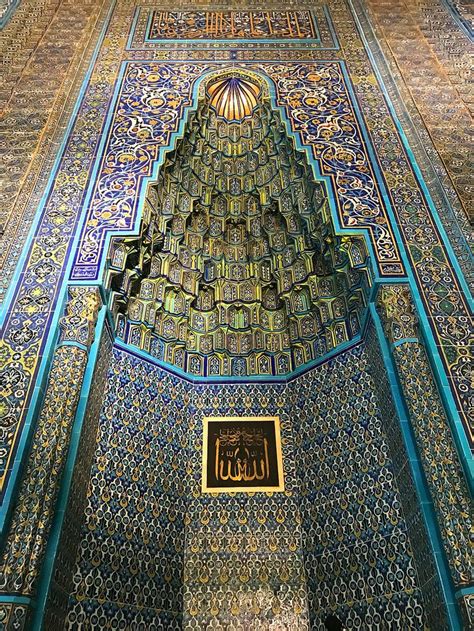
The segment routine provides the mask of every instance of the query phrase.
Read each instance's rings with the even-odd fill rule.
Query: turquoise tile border
[[[107,308],[104,304],[99,312],[98,318],[95,330],[95,338],[90,350],[74,422],[71,431],[71,438],[67,457],[62,475],[58,499],[56,503],[52,525],[47,544],[44,561],[40,576],[37,594],[37,603],[30,631],[40,631],[46,607],[46,603],[53,574],[54,566],[67,506],[74,471],[74,467],[77,457],[85,414],[95,368],[97,362],[103,330],[107,325]]]
[[[384,333],[382,324],[373,302],[370,306],[371,317],[375,327],[383,359],[386,369],[390,388],[399,420],[400,426],[406,449],[421,512],[424,520],[442,588],[451,631],[462,631],[462,624],[447,560],[444,552],[442,540],[437,523],[435,511],[419,455],[408,412],[402,391],[392,353]]]

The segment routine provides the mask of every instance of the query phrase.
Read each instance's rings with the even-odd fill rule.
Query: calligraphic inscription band
[[[211,38],[224,39],[256,38],[261,39],[269,38],[314,39],[317,35],[311,12],[307,11],[224,11],[220,12],[202,11],[193,12],[187,11],[154,11],[151,22],[149,33],[149,40],[186,38],[191,39]]]

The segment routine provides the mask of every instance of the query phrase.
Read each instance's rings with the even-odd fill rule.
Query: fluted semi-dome
[[[229,122],[236,121],[240,121],[247,117],[251,116],[258,103],[261,91],[260,86],[256,83],[246,77],[232,75],[209,82],[207,88],[207,92],[209,100],[209,104],[218,116],[224,118]]]

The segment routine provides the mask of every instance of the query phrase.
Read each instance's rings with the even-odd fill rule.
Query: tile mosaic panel
[[[428,207],[425,193],[418,188],[416,174],[404,172],[404,167],[410,159],[410,154],[404,151],[396,168],[394,161],[389,169],[383,168],[392,196],[396,218],[416,282],[414,289],[429,317],[428,321],[434,338],[434,343],[439,349],[441,361],[448,377],[446,384],[451,389],[457,413],[462,420],[464,431],[472,446],[472,434],[469,426],[470,404],[465,395],[467,389],[462,384],[465,361],[457,348],[456,338],[464,338],[468,346],[472,341],[470,326],[472,315],[461,277],[453,266],[450,249],[444,243],[439,231],[437,217]],[[351,35],[350,26],[353,19],[346,14],[342,5],[330,3],[334,20],[338,25],[338,33],[361,109],[374,141],[376,151],[384,163],[383,155],[398,134],[388,122],[391,118],[384,116],[387,111],[377,98],[376,78],[373,74],[374,68],[370,63],[366,53]],[[371,73],[374,81],[366,80]],[[442,296],[447,302],[440,304]],[[406,14],[400,9],[400,16]]]
[[[345,123],[333,125],[329,119],[319,120],[307,99],[318,93],[317,85],[299,72],[296,85],[286,66],[305,68],[335,65],[348,71],[343,77],[344,87],[354,91],[350,102],[356,107],[349,122],[362,131],[365,119],[369,133],[359,143],[375,150],[368,158],[368,168],[381,167],[382,175],[374,178],[386,183],[394,217],[380,227],[373,221],[372,233],[400,229],[402,239],[390,236],[396,248],[407,247],[407,264],[415,278],[412,287],[425,320],[443,363],[440,372],[456,403],[458,414],[465,422],[468,417],[468,385],[466,354],[470,313],[452,254],[412,166],[411,154],[403,149],[392,118],[349,5],[341,0],[329,0],[325,19],[318,18],[322,41],[335,41],[334,24],[341,50],[318,50],[318,44],[304,48],[301,39],[292,47],[270,40],[255,46],[208,46],[205,50],[198,41],[178,50],[174,46],[126,51],[137,4],[130,0],[118,0],[92,72],[85,82],[74,127],[69,134],[54,183],[45,199],[34,240],[26,251],[16,286],[6,306],[2,353],[2,453],[6,454],[2,476],[2,491],[5,486],[31,400],[40,361],[50,353],[45,343],[67,267],[71,260],[72,244],[87,197],[88,182],[94,179],[93,166],[100,163],[100,136],[118,82],[120,63],[126,61],[172,66],[179,59],[182,67],[194,64],[195,71],[219,62],[243,62],[266,73],[265,59],[277,83],[277,103],[289,112],[288,116],[303,142],[328,155],[335,172],[325,171],[334,181],[351,165],[344,157],[342,167],[334,149]],[[385,24],[387,38],[428,124],[432,86],[439,86],[440,69],[427,58],[416,58],[427,46],[419,46],[420,38],[413,12],[407,23],[404,3],[377,3],[378,19]],[[435,122],[440,124],[442,144],[437,144],[464,204],[470,187],[464,167],[465,149],[464,123],[451,130],[449,104],[440,96],[436,100]],[[62,2],[56,25],[68,42],[68,59],[78,59],[71,51],[86,44],[99,4]],[[41,151],[32,177],[22,189],[21,208],[16,205],[9,220],[4,261],[0,262],[9,279],[29,222],[25,217],[34,215],[27,199],[38,170],[46,180]],[[20,90],[8,121],[28,121],[28,152],[48,120],[53,122],[46,135],[54,128],[54,116],[62,108],[55,102],[54,115],[48,119],[55,86],[47,98],[38,99],[38,117],[33,119],[24,105]],[[23,137],[17,134],[7,152],[10,169],[7,211],[20,183],[18,161],[12,154],[26,156]],[[373,617],[374,624],[395,624],[404,618],[402,610],[414,615],[414,602],[397,604],[401,608],[384,620]],[[413,58],[430,73],[429,91],[413,76]],[[85,39],[78,38],[78,21],[71,39],[69,21],[75,23],[69,12],[78,8]],[[93,623],[101,623],[108,617],[102,604],[94,602]],[[50,63],[50,55],[37,56],[38,65],[30,64],[29,68],[40,76],[44,64]],[[267,592],[262,594],[260,610],[270,612],[271,598]],[[12,607],[3,615],[15,624],[14,616],[21,616],[21,607]],[[343,206],[337,209],[345,226],[350,224],[357,212],[345,216]],[[57,80],[77,71],[63,62]],[[38,78],[33,76],[36,91],[28,89],[28,99],[36,104]],[[456,103],[456,120],[462,120],[455,90],[448,103]],[[142,123],[135,111],[139,134],[145,133],[149,121]],[[407,58],[403,39],[410,32],[410,54]],[[144,620],[157,619],[153,609],[143,612]],[[26,11],[21,23],[31,24],[33,14]],[[117,177],[116,186],[130,186],[126,178]],[[125,209],[125,227],[132,228],[133,222]],[[244,593],[242,603],[234,605],[240,609],[249,605]],[[19,66],[10,62],[7,67],[14,73]],[[286,614],[293,616],[295,599]],[[356,218],[356,229],[367,219]],[[326,132],[332,137],[328,153]],[[180,624],[167,618],[162,624]],[[109,227],[120,232],[123,224]],[[357,612],[354,625],[363,619]],[[157,148],[152,146],[151,155],[157,156]],[[177,9],[163,5],[164,12]],[[35,24],[38,29],[44,29],[45,23]],[[378,249],[380,266],[383,248]],[[8,26],[20,13],[21,5]],[[110,167],[120,171],[123,164]],[[17,52],[10,50],[13,61]],[[407,357],[407,367],[414,369]]]
[[[137,8],[128,43],[128,50],[173,50],[179,55],[178,44],[185,43],[190,49],[205,50],[210,59],[215,57],[216,49],[223,54],[226,49],[233,48],[231,55],[236,58],[251,52],[256,43],[272,49],[278,55],[279,50],[283,55],[287,49],[307,51],[310,55],[319,49],[336,50],[338,46],[330,16],[326,6],[319,3],[300,10],[280,11],[256,11],[248,10],[230,11],[223,5],[220,11],[196,10],[196,6],[187,11],[176,11],[158,10],[144,6]]]
[[[288,385],[274,385],[260,386],[256,385],[208,385],[196,386],[192,395],[195,412],[189,429],[193,447],[189,464],[189,484],[190,498],[187,509],[184,593],[184,629],[212,628],[217,626],[240,629],[297,629],[303,631],[309,629],[305,575],[301,552],[301,532],[297,480],[295,474],[295,456],[293,418],[288,403]],[[285,486],[285,493],[227,494],[201,494],[202,417],[217,415],[224,416],[276,416],[280,418]]]
[[[6,292],[24,247],[61,141],[93,51],[103,18],[100,11],[105,0],[88,0],[79,3],[72,0],[22,0],[6,26],[2,28],[0,43],[0,55],[2,62],[2,71],[0,79],[0,133],[2,140],[0,174],[2,183],[0,195],[0,304],[4,301]],[[49,72],[54,65],[55,73]]]
[[[101,153],[103,157],[96,176],[71,277],[77,280],[92,280],[98,278],[107,233],[130,231],[136,224],[140,201],[139,193],[143,178],[150,177],[163,148],[169,147],[188,107],[195,101],[196,78],[216,68],[215,64],[174,64],[129,62],[125,66],[111,120]],[[330,195],[336,197],[339,223],[350,230],[366,228],[371,235],[379,273],[388,276],[404,274],[399,251],[388,217],[388,210],[374,170],[361,126],[358,121],[344,73],[344,67],[337,63],[316,64],[272,64],[245,66],[250,70],[258,70],[275,84],[277,106],[284,109],[293,131],[303,145],[310,147],[321,172],[330,182]]]
[[[353,0],[367,41],[367,45],[375,60],[386,91],[425,181],[428,185],[434,207],[433,214],[439,217],[468,285],[474,281],[474,272],[471,252],[474,234],[446,169],[432,142],[428,131],[397,64],[382,38],[378,39],[379,29],[375,33],[365,9],[365,4],[359,0]],[[441,6],[433,6],[432,0],[426,0],[427,6],[426,12],[420,6],[420,19],[422,12],[426,19],[419,27],[425,33],[427,23],[430,31],[426,36],[431,42],[431,33],[438,30],[437,12],[444,10]],[[444,40],[452,60],[452,65],[460,75],[455,84],[463,81],[463,71],[459,67],[459,55],[452,51],[451,42],[459,33],[452,33]],[[444,22],[438,26],[441,32],[448,32],[448,27]]]
[[[409,412],[412,427],[418,443],[420,455],[435,508],[453,580],[457,588],[471,586],[473,581],[472,565],[470,556],[470,538],[473,527],[472,503],[469,490],[440,397],[419,332],[418,323],[408,286],[402,284],[393,287],[382,286],[379,292],[377,303],[387,337],[393,346],[393,355]]]
[[[303,153],[296,151],[280,117],[268,102],[268,85],[258,74],[236,68],[208,76],[196,111],[189,114],[183,134],[172,152],[167,153],[156,180],[147,185],[139,237],[114,238],[107,259],[106,287],[111,289],[109,303],[119,338],[192,375],[209,376],[285,375],[299,369],[361,333],[372,283],[369,254],[363,237],[335,235],[326,188],[315,180]],[[224,123],[215,112],[230,88],[237,95],[251,90],[259,96],[243,121]],[[212,87],[222,86],[217,104],[208,101]]]
[[[293,401],[298,449],[297,465],[300,482],[303,547],[307,577],[312,629],[324,629],[322,622],[329,613],[336,613],[348,629],[368,628],[372,629],[401,628],[423,628],[424,610],[417,570],[406,528],[405,520],[385,432],[385,407],[392,405],[389,392],[384,393],[386,400],[376,396],[377,387],[369,372],[369,361],[364,347],[359,347],[353,351],[345,353],[293,382],[295,389]],[[385,374],[381,365],[378,380]],[[314,409],[314,416],[307,410]]]
[[[409,89],[415,100],[435,146],[445,165],[466,213],[472,221],[473,205],[473,189],[472,158],[469,143],[470,131],[472,127],[472,114],[460,95],[457,86],[451,82],[445,71],[440,73],[439,62],[428,40],[419,38],[420,19],[415,17],[418,10],[418,2],[403,12],[398,8],[405,3],[388,0],[368,0],[367,4],[370,9],[381,32],[381,39],[385,41],[402,73]],[[446,24],[447,29],[438,26],[436,30],[437,49],[439,40],[456,41],[458,33],[449,34],[459,29],[455,23]],[[468,54],[472,47],[472,42],[463,34],[464,46],[460,49]],[[425,9],[429,10],[432,5],[431,18],[439,5],[439,0],[432,0]],[[449,61],[446,65],[449,71]]]
[[[186,469],[190,445],[187,429],[189,398],[182,383],[174,382],[164,374],[155,379],[155,374],[145,365],[124,354],[114,352],[113,364],[108,375],[103,408],[100,420],[83,530],[73,582],[73,604],[68,616],[66,628],[75,629],[90,625],[127,625],[132,628],[163,629],[181,629],[184,539],[184,516],[187,481]]]
[[[431,629],[449,628],[444,602],[444,598],[424,520],[421,510],[403,437],[401,431],[399,418],[394,408],[380,347],[373,322],[368,327],[366,341],[368,364],[368,370],[374,382],[374,390],[380,411],[388,447],[388,453],[396,483],[400,492],[400,500],[406,523],[406,531],[413,553],[413,560],[418,579],[417,583],[423,595],[427,627]]]
[[[241,39],[250,38],[255,40],[264,39],[317,39],[317,29],[314,17],[310,11],[214,11],[155,11],[151,13],[147,35],[149,40],[175,39]]]

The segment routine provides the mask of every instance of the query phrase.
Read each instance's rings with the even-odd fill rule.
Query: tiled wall
[[[184,510],[186,474],[187,430],[182,388],[177,397],[168,376],[125,354],[114,352],[108,379],[98,433],[95,460],[92,468],[88,502],[85,513],[85,523],[74,576],[73,603],[68,615],[67,629],[104,628],[109,624],[128,629],[177,629],[181,627],[184,538]]]
[[[302,550],[301,518],[299,509],[294,428],[294,419],[288,402],[292,388],[285,385],[208,385],[195,387],[193,394],[194,410],[190,429],[191,451],[189,463],[190,487],[186,533],[185,577],[185,629],[225,628],[234,629],[308,629],[307,595]],[[209,415],[236,416],[280,416],[285,482],[285,492],[268,495],[263,493],[210,496],[200,494],[202,429],[201,418]]]
[[[389,396],[382,367],[374,377],[370,374],[367,344],[359,345],[288,384],[192,385],[119,348],[114,350],[101,418],[84,528],[74,576],[74,590],[67,622],[70,630],[121,622],[132,628],[162,629],[187,628],[278,629],[320,629],[327,613],[336,611],[349,629],[423,628],[423,602],[385,430],[387,409],[380,401]],[[201,495],[200,486],[203,415],[280,415],[286,489],[282,494]]]
[[[400,428],[400,422],[394,407],[389,388],[379,344],[373,324],[368,328],[367,341],[368,368],[376,385],[375,391],[383,421],[383,428],[386,435],[392,469],[396,484],[400,491],[400,499],[405,519],[406,531],[412,547],[415,567],[417,571],[418,579],[417,583],[423,595],[426,623],[430,629],[448,629],[448,624],[442,591],[437,571],[420,508],[419,500],[415,489],[408,456]]]
[[[360,346],[353,351],[340,356],[298,380],[297,399],[294,405],[300,424],[301,449],[298,464],[301,480],[301,508],[303,520],[304,545],[312,628],[319,629],[325,616],[334,610],[347,627],[353,629],[423,628],[423,599],[418,587],[418,579],[385,432],[387,408],[392,407],[388,387],[384,392],[385,401],[381,402],[376,393],[386,382],[383,365],[379,366],[376,380],[369,373],[370,363],[366,348]],[[308,413],[308,409],[314,410],[314,416]]]

